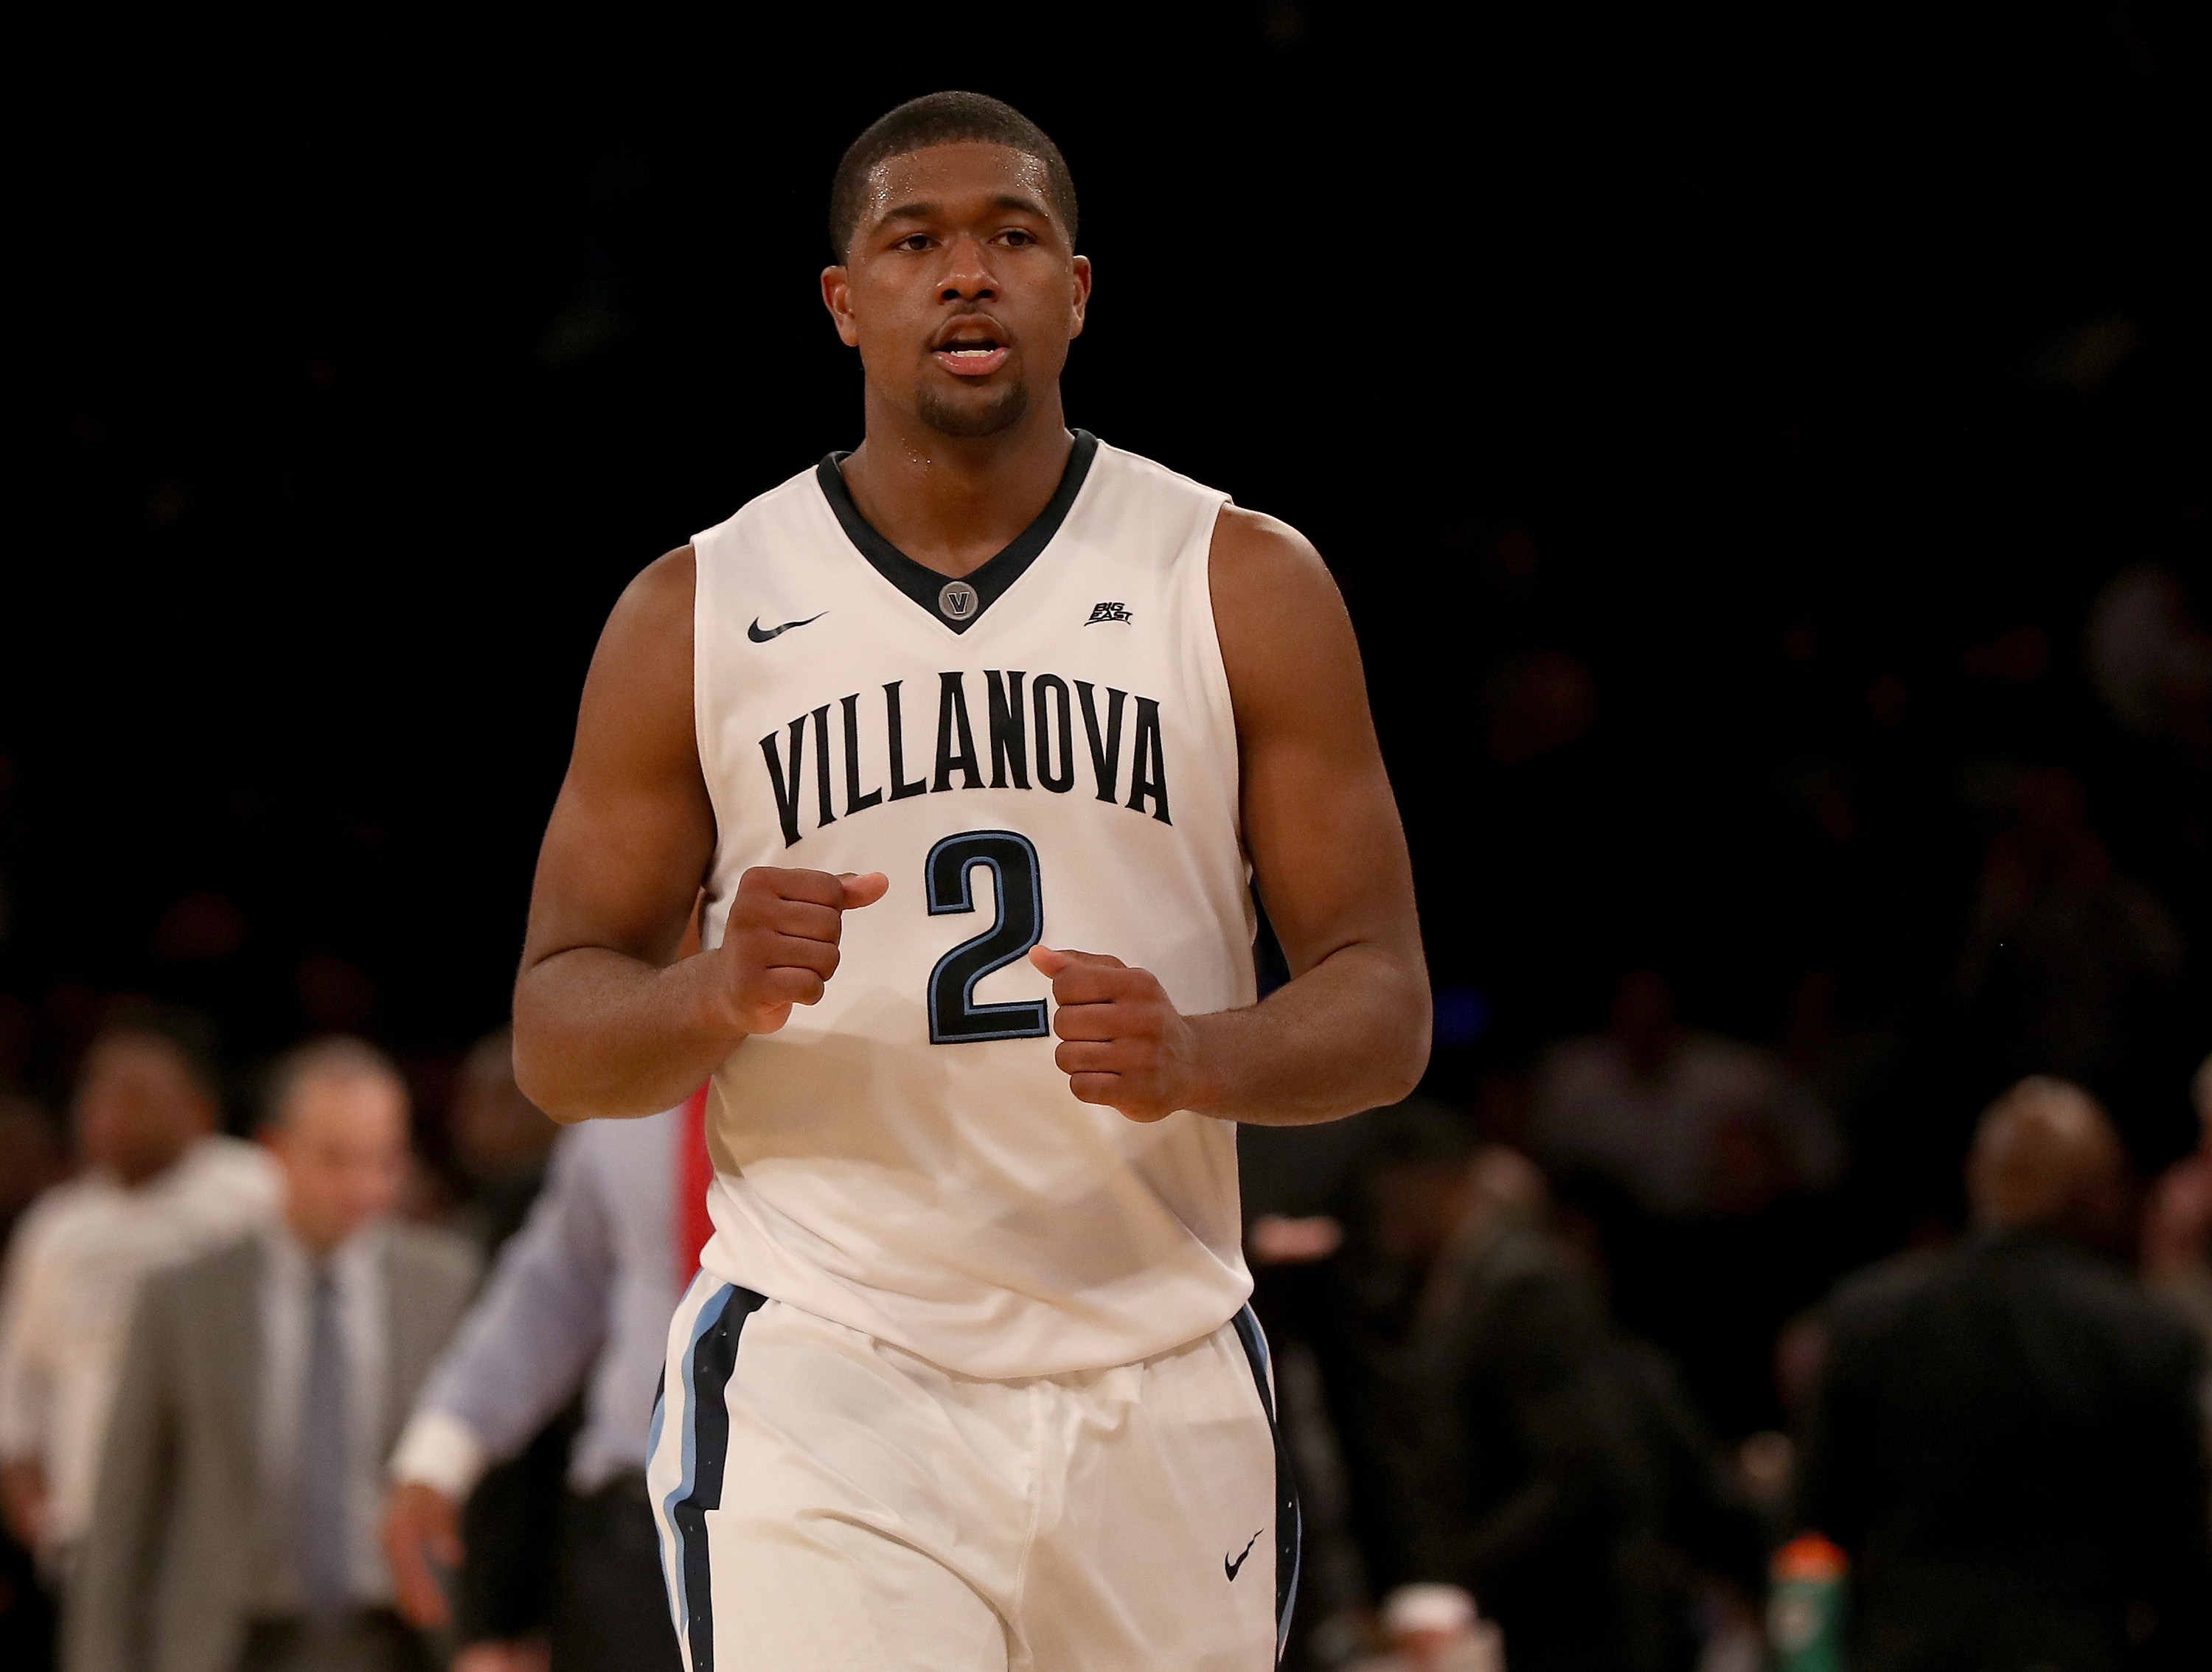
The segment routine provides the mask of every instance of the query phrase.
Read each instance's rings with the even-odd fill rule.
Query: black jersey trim
[[[1059,532],[1085,480],[1099,445],[1096,436],[1079,429],[1061,478],[1047,506],[1019,535],[978,568],[961,577],[977,594],[976,608],[963,620],[951,619],[939,611],[939,598],[951,577],[923,565],[896,548],[865,519],[852,499],[840,467],[850,453],[832,452],[817,467],[817,483],[854,546],[882,575],[936,621],[957,633],[965,632],[1026,570]]]

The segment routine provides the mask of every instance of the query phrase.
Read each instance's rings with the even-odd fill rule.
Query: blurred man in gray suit
[[[65,1602],[64,1652],[67,1672],[414,1672],[427,1663],[420,1643],[391,1610],[391,1580],[378,1547],[385,1459],[420,1384],[465,1310],[476,1280],[477,1256],[460,1238],[392,1221],[408,1161],[408,1094],[392,1063],[360,1041],[331,1038],[303,1047],[280,1064],[270,1087],[264,1139],[280,1163],[286,1201],[281,1225],[155,1274],[142,1289],[99,1475],[82,1564]]]

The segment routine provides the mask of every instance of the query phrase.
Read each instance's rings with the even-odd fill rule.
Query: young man
[[[711,1077],[714,1240],[675,1319],[650,1480],[690,1672],[868,1666],[915,1672],[1261,1669],[1276,1657],[1296,1577],[1296,1505],[1271,1436],[1272,1389],[1240,1250],[1233,1123],[1321,1122],[1403,1097],[1425,1065],[1429,1006],[1404,842],[1369,719],[1356,644],[1327,570],[1295,532],[1064,424],[1058,380],[1091,291],[1066,164],[1035,125],[993,99],[944,93],[899,107],[861,135],[836,176],[823,301],[863,368],[866,437],[646,569],[616,606],[586,683],[574,756],[542,853],[515,1011],[520,1085],[558,1119],[646,1116]],[[1256,879],[1294,979],[1255,1005],[1249,879]],[[702,885],[706,952],[675,958]]]

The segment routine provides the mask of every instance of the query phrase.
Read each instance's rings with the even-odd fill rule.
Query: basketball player
[[[713,1239],[675,1320],[648,1479],[690,1672],[1262,1672],[1279,1654],[1297,1566],[1297,1505],[1272,1433],[1273,1386],[1241,1257],[1234,1122],[1318,1122],[1403,1097],[1425,1065],[1429,1005],[1403,836],[1373,735],[1353,635],[1326,569],[1296,532],[1064,423],[1059,380],[1092,290],[1067,166],[1036,126],[995,100],[944,93],[895,109],[854,143],[835,179],[823,301],[864,373],[865,442],[773,489],[642,572],[614,609],[586,684],[573,759],[544,840],[515,1007],[518,1074],[532,1099],[564,1120],[650,1115],[710,1077]],[[1288,956],[1290,983],[1255,1004],[1254,880]],[[1251,277],[1208,271],[1190,246],[1188,331]],[[1163,398],[1189,400],[1173,343],[1158,345]],[[702,888],[705,952],[676,958]]]

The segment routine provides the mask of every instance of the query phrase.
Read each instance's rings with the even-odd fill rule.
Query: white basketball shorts
[[[1107,1370],[1004,1381],[960,1377],[880,1340],[701,1274],[676,1311],[647,1469],[672,1611],[688,1672],[1268,1672],[1279,1660],[1297,1580],[1299,1514],[1286,1459],[1276,1442],[1267,1347],[1249,1308],[1210,1335],[1143,1362]]]

